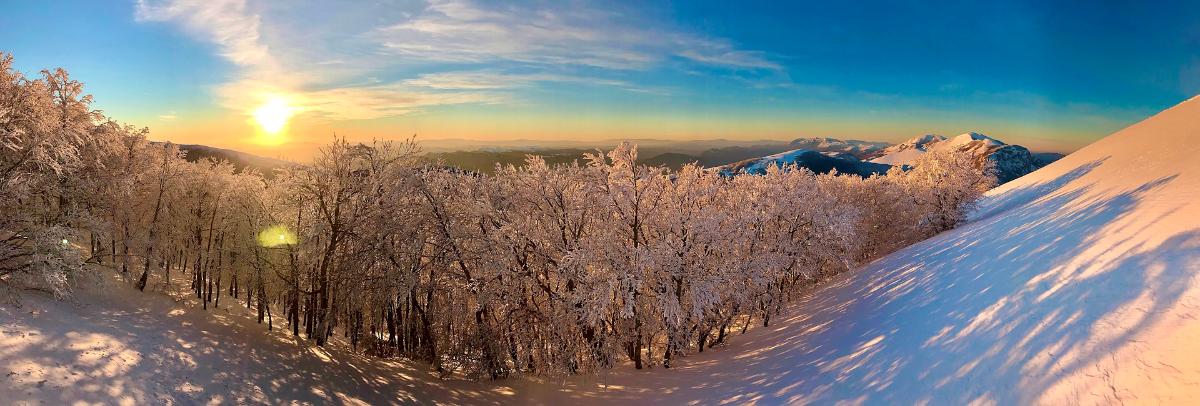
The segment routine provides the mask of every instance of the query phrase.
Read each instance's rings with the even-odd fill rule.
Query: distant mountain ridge
[[[196,144],[176,144],[183,153],[186,161],[195,162],[207,158],[219,161],[223,160],[232,164],[239,172],[248,168],[254,169],[267,176],[271,176],[274,170],[296,165],[295,163],[279,159],[265,157],[235,150]],[[167,142],[152,141],[151,145],[165,145]]]
[[[881,150],[869,157],[870,162],[889,165],[910,165],[926,153],[932,151],[949,151],[954,150],[968,152],[978,160],[981,167],[986,160],[994,163],[999,183],[1005,183],[1034,171],[1047,164],[1048,155],[1037,159],[1025,146],[1011,145],[983,134],[974,132],[969,132],[950,138],[935,134],[927,134]]]
[[[824,137],[811,137],[809,138],[799,138],[794,140],[789,143],[790,147],[796,149],[803,149],[821,152],[838,152],[852,155],[860,159],[867,157],[890,146],[890,144],[883,142],[866,141],[856,140],[846,140]]]
[[[762,174],[769,165],[783,166],[790,165],[806,168],[816,173],[827,173],[835,169],[840,173],[868,176],[872,174],[884,174],[893,166],[905,167],[914,163],[924,154],[931,151],[965,151],[975,157],[980,167],[989,161],[993,163],[999,183],[1005,183],[1032,172],[1062,157],[1062,155],[1053,153],[1033,154],[1023,146],[1007,144],[999,140],[977,132],[967,132],[951,138],[935,134],[925,134],[894,145],[878,142],[829,138],[800,138],[788,143],[794,150],[744,160],[715,168],[724,174],[731,175],[741,173]]]
[[[852,174],[864,177],[868,177],[874,174],[885,174],[892,166],[862,161],[848,152],[834,151],[817,151],[806,149],[796,149],[759,158],[749,159],[734,163],[716,167],[711,169],[718,171],[724,176],[731,176],[742,174],[762,175],[772,166],[782,167],[793,165],[810,170],[816,173],[828,173],[835,170],[842,174]]]
[[[874,141],[848,140],[826,137],[797,138],[789,142],[756,142],[751,144],[716,146],[694,152],[696,148],[677,150],[669,146],[654,146],[638,149],[643,153],[638,161],[643,164],[677,169],[692,162],[730,176],[740,173],[764,173],[768,165],[796,165],[820,174],[835,170],[839,173],[866,176],[885,173],[894,165],[909,165],[928,151],[950,149],[968,151],[978,158],[981,165],[986,160],[994,161],[1000,183],[1015,179],[1063,157],[1057,153],[1033,153],[1021,146],[1008,144],[980,133],[969,132],[950,138],[935,134],[927,134],[896,144]],[[468,170],[490,173],[497,165],[522,165],[526,155],[540,155],[550,164],[584,162],[583,155],[596,149],[572,148],[507,149],[501,150],[482,148],[472,151],[432,152],[427,155],[431,160]],[[259,156],[239,151],[200,145],[178,145],[190,162],[205,158],[223,159],[232,163],[240,170],[249,167],[268,175],[276,169],[296,164],[286,161]]]

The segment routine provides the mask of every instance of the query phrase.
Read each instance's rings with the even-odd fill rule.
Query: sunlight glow
[[[274,247],[284,245],[291,245],[297,243],[297,236],[289,230],[286,226],[279,225],[265,229],[258,234],[258,241],[261,246],[268,247]]]
[[[283,131],[292,115],[296,112],[296,108],[290,105],[287,99],[279,96],[272,96],[262,105],[253,111],[252,115],[257,123],[263,131],[270,135],[278,135]]]

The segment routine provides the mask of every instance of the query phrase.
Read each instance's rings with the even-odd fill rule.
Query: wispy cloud
[[[379,118],[418,112],[434,106],[460,104],[496,104],[506,102],[510,98],[504,94],[485,92],[424,92],[414,90],[403,84],[387,84],[382,85],[359,87],[340,87],[304,93],[304,105],[318,116],[334,120]]]
[[[158,119],[162,121],[172,121],[177,119],[178,117],[176,113],[177,112],[172,111],[167,114],[160,115],[159,114]]]
[[[137,21],[170,21],[179,22],[188,32],[210,40],[220,47],[220,52],[222,56],[234,63],[245,66],[259,67],[273,63],[267,48],[260,40],[260,17],[248,12],[245,1],[241,0],[179,0],[157,3],[152,3],[145,0],[138,0],[135,15]]]
[[[708,65],[756,69],[778,69],[779,65],[769,61],[763,53],[737,49],[726,40],[707,38],[693,34],[656,28],[636,16],[624,15],[575,3],[558,3],[558,7],[524,7],[508,5],[490,8],[464,0],[439,0],[431,3],[414,18],[376,30],[372,35],[387,49],[396,54],[424,60],[450,62],[480,62],[503,60],[537,64],[578,65],[610,69],[642,70],[657,66],[668,56],[675,55]]]
[[[648,38],[642,30],[611,24],[617,17],[597,10],[541,9],[513,7],[489,9],[464,1],[436,1],[412,19],[376,30],[372,35],[389,51],[397,55],[428,61],[479,63],[500,60],[539,64],[582,65],[613,69],[644,69],[659,59],[643,42]]]
[[[636,84],[629,81],[592,77],[546,73],[524,74],[515,74],[494,72],[495,71],[457,71],[422,74],[417,78],[403,81],[403,83],[410,86],[444,90],[494,90],[511,89],[532,86],[538,83],[549,82],[577,84],[587,86],[610,87],[632,92],[663,95],[670,94],[667,89]]]
[[[709,65],[722,66],[734,68],[754,69],[777,70],[781,69],[780,65],[769,60],[764,52],[758,51],[739,50],[726,41],[712,40],[697,40],[693,39],[682,44],[687,47],[677,53],[678,56]]]
[[[554,83],[604,87],[657,95],[668,95],[670,90],[627,73],[659,69],[690,70],[680,63],[734,71],[778,71],[781,67],[762,52],[739,49],[731,41],[649,23],[645,17],[574,3],[484,5],[462,0],[436,0],[411,10],[392,6],[374,9],[338,8],[337,13],[360,13],[340,16],[337,20],[356,22],[352,25],[333,26],[308,23],[309,18],[329,12],[325,3],[258,4],[239,0],[137,0],[137,21],[175,23],[188,33],[215,45],[219,55],[236,66],[235,78],[213,89],[224,107],[246,112],[272,95],[287,94],[310,116],[333,120],[377,118],[405,114],[441,105],[506,103],[524,88]],[[313,40],[338,35],[339,42]]]
[[[139,0],[136,15],[139,21],[177,22],[187,32],[215,44],[221,56],[239,67],[236,80],[218,86],[214,91],[223,106],[240,111],[248,111],[271,96],[285,95],[305,113],[315,117],[338,120],[376,118],[409,113],[432,106],[450,104],[498,102],[501,98],[495,95],[480,93],[442,93],[410,89],[401,83],[374,83],[367,86],[331,86],[323,81],[331,66],[345,64],[339,59],[312,60],[289,60],[272,53],[267,39],[262,36],[264,21],[244,0],[178,0],[156,3]],[[302,46],[290,43],[286,35],[275,42],[281,47]]]

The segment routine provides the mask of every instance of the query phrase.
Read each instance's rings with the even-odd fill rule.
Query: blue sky
[[[286,100],[293,110],[287,145],[301,150],[327,140],[331,132],[358,138],[397,138],[417,134],[424,138],[514,139],[701,138],[768,139],[826,136],[897,141],[924,133],[984,132],[1008,141],[1048,150],[1071,150],[1200,92],[1200,2],[861,2],[537,2],[401,1],[351,5],[321,1],[146,1],[142,2],[6,1],[0,14],[0,51],[14,53],[17,68],[29,73],[48,67],[64,66],[98,98],[97,106],[120,120],[151,127],[152,137],[233,147],[253,146],[255,108],[271,100]]]

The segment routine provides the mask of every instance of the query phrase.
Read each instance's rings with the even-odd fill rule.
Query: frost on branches
[[[339,336],[359,351],[383,357],[400,356],[428,362],[434,370],[483,378],[590,373],[628,361],[638,368],[672,365],[674,357],[718,345],[757,322],[767,326],[788,300],[816,282],[957,225],[994,178],[968,155],[929,152],[909,170],[870,177],[819,175],[793,167],[770,167],[762,176],[727,176],[692,165],[676,171],[636,164],[637,148],[627,143],[572,164],[552,166],[533,155],[522,165],[499,167],[489,176],[427,162],[413,141],[353,144],[341,139],[323,148],[313,162],[265,175],[213,160],[185,161],[175,146],[146,142],[145,131],[115,124],[88,108],[89,98],[60,70],[30,81],[13,72],[6,56],[0,92],[0,166],[5,193],[0,200],[0,283],[37,285],[65,294],[85,263],[113,268],[140,289],[162,290],[172,272],[183,274],[204,307],[224,299],[256,310],[266,328],[281,327],[320,346]]]
[[[107,166],[123,136],[140,135],[137,131],[115,125],[90,108],[91,97],[82,95],[82,83],[70,80],[64,70],[42,71],[39,79],[28,79],[13,70],[11,56],[0,54],[0,192],[0,281],[9,286],[46,290],[60,297],[69,293],[70,287],[83,273],[84,255],[75,248],[82,231],[99,225],[90,209],[99,202],[94,192],[104,183],[104,174],[114,169]]]

